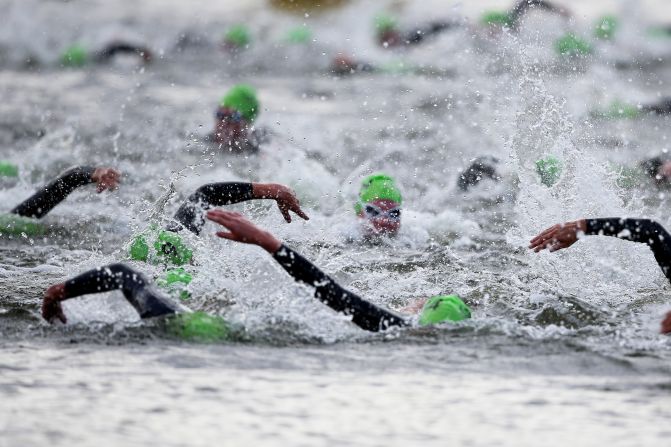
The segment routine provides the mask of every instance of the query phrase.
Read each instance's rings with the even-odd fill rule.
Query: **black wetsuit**
[[[196,234],[199,234],[205,222],[203,215],[204,211],[214,206],[223,206],[250,200],[254,199],[253,192],[253,187],[251,183],[237,182],[227,182],[225,183],[217,183],[207,184],[197,189],[195,193],[188,197],[187,201],[179,208],[174,217],[183,227]],[[169,226],[168,230],[175,231],[182,229],[178,226]]]
[[[647,219],[615,218],[597,218],[595,219],[586,219],[586,229],[585,234],[590,235],[598,235],[611,236],[631,241],[645,243],[651,248],[655,258],[666,277],[671,281],[671,235],[657,222]]]
[[[118,289],[121,289],[125,297],[143,319],[178,313],[184,310],[153,288],[142,274],[123,264],[111,264],[106,266],[91,270],[81,274],[65,282],[65,299],[71,298],[83,295],[100,293]]]
[[[667,115],[671,114],[671,98],[663,98],[660,102],[653,104],[641,106],[641,110],[644,112],[653,113],[659,115]]]
[[[404,318],[389,310],[380,307],[343,288],[309,261],[284,244],[272,257],[297,281],[302,282],[315,288],[315,297],[325,304],[338,312],[352,316],[352,322],[364,330],[373,331],[379,331],[394,326],[408,326],[409,324]]]
[[[466,191],[471,187],[476,185],[485,178],[489,178],[496,181],[501,180],[495,166],[498,162],[497,158],[489,157],[481,157],[474,160],[472,164],[464,171],[460,175],[457,182],[458,186],[462,191]]]
[[[150,51],[147,48],[119,41],[120,42],[112,42],[104,48],[96,53],[95,58],[97,62],[106,62],[118,54],[134,54],[140,56],[146,62],[150,61],[152,56]]]
[[[427,37],[433,36],[447,30],[460,26],[460,22],[441,22],[437,21],[426,24],[425,26],[419,27],[411,31],[407,32],[401,37],[403,44],[408,45],[417,45],[424,42]]]
[[[74,167],[67,170],[56,179],[43,187],[30,197],[13,209],[11,213],[26,217],[41,218],[51,211],[54,207],[64,200],[69,194],[79,187],[93,182],[91,175],[95,172],[95,167]]]
[[[379,331],[394,326],[407,326],[408,322],[403,317],[369,302],[342,287],[311,263],[289,247],[283,245],[272,257],[297,281],[302,282],[315,288],[315,297],[336,311],[351,316],[353,323],[367,331]],[[65,282],[65,299],[86,295],[121,289],[125,297],[137,311],[142,319],[177,313],[184,310],[150,286],[142,274],[123,264],[113,264],[91,270]]]

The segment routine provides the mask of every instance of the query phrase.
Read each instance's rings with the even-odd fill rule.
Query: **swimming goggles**
[[[372,204],[362,204],[365,215],[369,218],[379,218],[383,217],[392,220],[400,220],[401,216],[401,208],[397,207],[387,210],[383,210],[377,206]]]
[[[221,108],[216,109],[216,118],[219,120],[224,120],[230,122],[237,123],[242,122],[244,118],[239,111],[231,109]]]

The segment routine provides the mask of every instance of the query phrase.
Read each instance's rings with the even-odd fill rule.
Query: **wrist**
[[[576,221],[576,225],[578,233],[579,232],[586,233],[587,231],[587,223],[586,219],[581,219]]]
[[[276,198],[276,194],[274,194],[273,188],[274,184],[260,183],[252,183],[252,187],[253,197],[257,199],[272,199]]]
[[[271,254],[275,253],[281,248],[282,242],[271,234],[265,231],[261,238],[259,238],[258,245],[266,251]]]

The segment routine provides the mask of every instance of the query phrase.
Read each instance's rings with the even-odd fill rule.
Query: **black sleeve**
[[[666,115],[671,114],[671,98],[666,98],[659,102],[659,103],[642,106],[641,110],[644,112],[654,113],[660,115]]]
[[[112,42],[104,48],[96,53],[96,60],[99,62],[105,62],[113,57],[117,54],[136,54],[148,62],[151,58],[151,53],[147,48],[123,42]]]
[[[512,29],[517,29],[519,25],[519,22],[526,13],[533,8],[537,7],[553,13],[561,13],[563,9],[546,0],[520,0],[510,12],[511,23]]]
[[[91,177],[96,168],[93,167],[73,167],[62,173],[59,177],[42,188],[29,198],[14,208],[11,212],[21,216],[39,218],[43,217],[68,196],[72,192],[79,187],[93,182]]]
[[[598,235],[611,236],[631,241],[644,243],[648,245],[652,250],[656,260],[667,278],[671,281],[671,235],[657,222],[647,219],[599,218],[595,219],[586,219],[586,235]]]
[[[83,295],[100,293],[114,290],[121,289],[125,297],[136,310],[142,319],[169,314],[173,314],[179,311],[178,307],[167,298],[161,295],[151,287],[146,279],[142,274],[123,264],[110,264],[81,274],[65,282],[65,299],[71,298]]]
[[[423,27],[412,30],[405,35],[404,42],[410,45],[421,43],[427,37],[438,34],[451,28],[458,26],[459,22],[432,22]]]
[[[467,169],[460,174],[457,184],[462,191],[467,191],[470,187],[475,186],[482,180],[487,177],[496,181],[501,180],[494,164],[497,160],[493,159],[487,160],[483,158],[475,160]]]
[[[214,183],[201,186],[195,193],[188,197],[187,201],[179,208],[174,217],[177,221],[190,231],[196,234],[199,234],[205,222],[203,215],[203,211],[215,206],[222,206],[237,203],[254,199],[252,183],[230,182],[226,183]]]
[[[352,316],[352,321],[364,330],[373,331],[383,330],[392,326],[407,326],[408,322],[403,318],[395,313],[377,306],[367,301],[353,293],[343,288],[309,261],[284,244],[272,257],[297,281],[302,282],[315,288],[315,297],[325,304],[338,312]]]

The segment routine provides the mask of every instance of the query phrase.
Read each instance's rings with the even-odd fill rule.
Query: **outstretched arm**
[[[21,216],[39,218],[43,217],[48,213],[78,187],[91,183],[97,183],[97,192],[99,193],[107,189],[113,190],[117,188],[119,184],[120,172],[112,168],[104,167],[97,168],[76,166],[67,170],[56,179],[39,190],[33,195],[14,208],[11,212]]]
[[[567,17],[569,14],[565,8],[558,6],[546,0],[520,0],[510,12],[511,23],[511,27],[516,30],[519,26],[520,20],[533,8],[538,8]]]
[[[652,249],[654,256],[667,278],[671,281],[671,235],[657,222],[647,219],[609,218],[597,218],[595,219],[584,219],[555,225],[547,229],[531,240],[529,248],[537,252],[545,248],[554,251],[568,247],[577,241],[579,234],[612,236],[618,238],[647,244]]]
[[[141,57],[144,62],[147,63],[151,62],[152,58],[152,54],[147,47],[136,45],[121,41],[116,41],[109,44],[95,55],[98,62],[105,62],[113,57],[117,54],[123,53],[128,54],[135,54]]]
[[[204,224],[203,212],[211,207],[222,206],[257,199],[271,199],[276,201],[281,213],[287,222],[291,222],[290,211],[308,221],[309,217],[301,210],[299,201],[292,190],[285,186],[276,184],[228,182],[226,183],[213,183],[202,186],[193,194],[187,200],[178,210],[174,218],[192,233],[199,234]]]
[[[162,296],[152,289],[146,279],[142,274],[123,264],[112,264],[88,271],[64,282],[51,286],[45,293],[42,306],[42,314],[45,320],[51,322],[56,318],[65,324],[67,320],[60,305],[62,301],[79,296],[107,292],[112,290],[121,289],[126,298],[139,314],[141,318],[154,317],[178,312],[179,308],[168,299]]]
[[[217,236],[231,240],[258,245],[271,254],[278,263],[297,281],[302,282],[315,288],[315,297],[325,304],[338,312],[352,316],[352,321],[364,330],[373,331],[383,330],[392,326],[407,326],[407,321],[397,314],[367,301],[353,293],[343,288],[309,261],[290,248],[284,245],[271,234],[260,229],[238,213],[215,210],[207,213],[209,219],[226,227],[228,231],[216,232]]]

